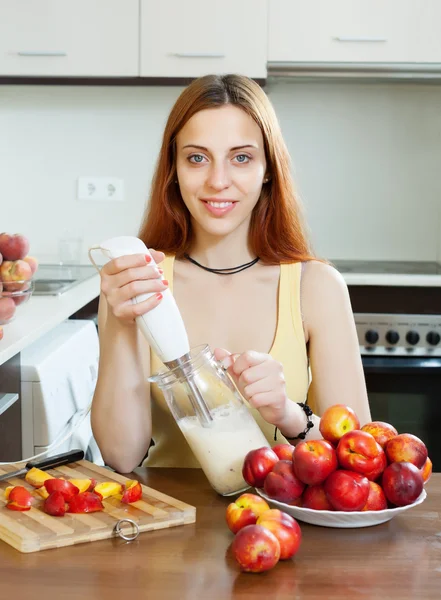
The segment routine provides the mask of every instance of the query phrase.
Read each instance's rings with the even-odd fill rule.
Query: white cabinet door
[[[139,0],[0,0],[0,75],[43,76],[137,76],[139,72]]]
[[[231,72],[244,74],[256,78],[266,77],[267,46],[267,0],[194,0],[187,2],[180,0],[141,0],[141,76],[150,77],[196,77],[211,73],[217,74]]]
[[[389,62],[420,63],[441,62],[441,0],[269,0],[269,37],[268,60],[272,62]]]

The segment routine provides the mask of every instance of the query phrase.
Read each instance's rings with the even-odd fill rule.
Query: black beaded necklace
[[[184,256],[185,258],[195,265],[209,272],[221,275],[229,275],[237,273],[251,267],[259,261],[259,257],[257,257],[251,261],[235,267],[219,269],[215,269],[207,267],[199,263],[195,260],[185,253]]]

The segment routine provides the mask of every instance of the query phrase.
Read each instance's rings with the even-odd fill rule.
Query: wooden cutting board
[[[30,510],[25,512],[18,512],[7,509],[4,491],[9,485],[22,485],[31,491],[35,490],[21,477],[0,482],[0,539],[22,552],[26,553],[115,537],[115,525],[120,519],[129,518],[136,522],[141,532],[181,525],[196,522],[196,508],[142,484],[143,494],[142,500],[129,505],[122,504],[116,497],[103,500],[104,511],[88,514],[66,514],[62,517],[53,517],[43,512],[42,508],[43,500],[36,499]],[[97,482],[112,481],[124,483],[129,479],[86,460],[77,462],[46,471],[55,477],[74,478],[95,478]],[[125,523],[122,527],[123,532],[128,535],[133,534],[133,526]],[[0,474],[19,469],[10,464],[7,468],[0,466]]]

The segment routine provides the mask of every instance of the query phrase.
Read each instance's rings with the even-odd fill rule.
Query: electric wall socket
[[[78,178],[77,197],[80,200],[113,201],[124,201],[124,180],[110,177],[87,177],[83,176]]]

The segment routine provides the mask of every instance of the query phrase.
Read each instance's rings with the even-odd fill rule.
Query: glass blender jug
[[[213,356],[208,345],[190,349],[185,326],[171,291],[167,289],[163,294],[163,301],[152,310],[136,319],[141,331],[166,368],[151,376],[148,381],[157,384],[164,394],[168,407],[200,464],[213,489],[222,495],[235,494],[249,488],[242,476],[242,467],[245,456],[251,450],[270,445],[243,401],[233,382]],[[91,254],[92,250],[100,250],[108,260],[130,254],[151,255],[143,242],[135,237],[123,236],[108,240],[89,250],[90,261],[98,268]],[[136,303],[143,301],[152,294],[141,294],[131,301]],[[153,258],[149,264],[155,265]]]

